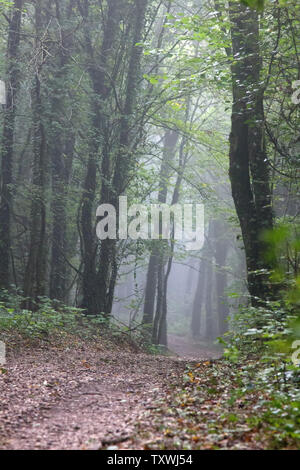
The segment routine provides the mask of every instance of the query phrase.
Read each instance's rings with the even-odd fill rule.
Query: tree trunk
[[[228,329],[227,321],[226,320],[229,314],[228,300],[226,296],[225,291],[227,283],[227,275],[225,269],[226,260],[228,251],[228,241],[226,237],[226,227],[224,223],[220,220],[216,220],[215,225],[215,250],[216,272],[216,284],[217,302],[217,306],[219,329],[219,334],[223,335]]]
[[[201,326],[201,314],[202,308],[204,304],[204,293],[206,273],[206,267],[207,263],[206,256],[207,256],[206,251],[206,243],[202,251],[202,258],[200,262],[198,279],[197,286],[194,299],[192,314],[191,327],[191,333],[194,338],[198,338],[202,332],[200,330]]]
[[[1,172],[0,215],[0,288],[8,289],[10,285],[10,264],[11,242],[11,215],[12,211],[13,157],[13,149],[15,130],[16,98],[20,85],[20,78],[18,62],[18,56],[20,40],[21,22],[23,4],[23,0],[15,0],[13,5],[11,18],[9,23],[7,47],[6,61],[7,65],[6,78],[6,102],[4,106],[4,115],[3,130],[1,152]]]
[[[253,305],[261,299],[265,299],[271,296],[271,291],[268,284],[268,276],[261,271],[271,269],[264,259],[265,245],[261,239],[262,230],[273,228],[273,219],[269,181],[269,177],[265,152],[263,110],[263,88],[260,83],[261,61],[259,46],[259,25],[257,12],[237,3],[230,2],[229,12],[231,21],[232,50],[234,60],[231,67],[232,73],[233,102],[232,115],[232,125],[230,137],[230,178],[233,198],[240,223],[245,247],[248,276],[248,285]]]
[[[107,65],[119,31],[119,25],[118,0],[111,0],[108,4],[106,20],[103,35],[103,41],[99,56],[95,51],[88,31],[89,5],[86,1],[82,12],[85,23],[85,41],[89,62],[88,69],[93,88],[92,107],[93,111],[92,126],[92,131],[89,137],[90,148],[81,204],[80,224],[81,232],[81,248],[83,259],[82,289],[83,293],[81,308],[85,309],[87,314],[95,315],[105,311],[105,304],[108,285],[103,285],[102,280],[97,273],[96,265],[97,261],[97,244],[95,232],[94,216],[97,181],[97,164],[102,152],[102,193],[101,202],[109,203],[103,199],[103,193],[106,188],[106,182],[109,178],[109,169],[110,165],[109,156],[103,147],[105,132],[105,123],[106,119],[104,107],[112,89],[112,85],[107,78],[109,71]]]
[[[68,188],[70,180],[70,176],[74,152],[75,139],[70,130],[70,135],[66,142],[62,142],[63,148],[54,146],[54,152],[52,156],[52,190],[54,193],[54,199],[52,205],[53,218],[52,233],[52,241],[50,281],[50,298],[62,301],[66,301],[66,290],[67,270],[66,257],[68,254],[67,233],[67,204]],[[60,142],[59,138],[56,142]]]
[[[205,337],[209,340],[214,339],[214,325],[213,310],[212,303],[213,281],[213,270],[211,260],[209,260],[207,264],[206,275],[206,282],[205,305],[205,312],[206,330]]]
[[[103,195],[109,197],[101,203],[110,203],[115,207],[118,216],[118,199],[124,192],[129,182],[134,161],[131,143],[134,138],[134,114],[139,85],[142,49],[139,43],[141,42],[144,28],[146,11],[148,0],[136,0],[134,4],[135,16],[135,20],[126,83],[125,102],[121,118],[118,146],[119,150],[116,158],[112,183],[112,188],[103,187],[104,191]],[[97,277],[97,283],[99,291],[99,297],[100,311],[110,315],[112,303],[108,301],[111,296],[111,290],[114,288],[116,276],[113,275],[114,271],[116,251],[116,240],[107,239],[102,241],[100,249],[99,266]]]
[[[157,285],[158,265],[158,256],[157,245],[155,244],[151,252],[150,258],[149,260],[147,273],[145,293],[144,309],[143,320],[143,324],[150,330],[153,324],[154,310],[156,289]]]
[[[36,32],[36,47],[38,56],[32,92],[33,122],[33,169],[32,192],[30,227],[30,241],[29,252],[24,283],[25,307],[29,309],[35,309],[39,301],[39,297],[46,295],[45,285],[46,265],[46,203],[45,196],[47,172],[47,153],[45,132],[43,120],[43,109],[41,91],[41,70],[44,59],[44,51],[41,43],[42,25],[43,27],[41,3],[36,2],[35,10]]]
[[[166,323],[166,310],[167,280],[165,276],[164,268],[166,260],[164,258],[164,249],[165,241],[158,240],[153,242],[153,247],[150,256],[147,276],[145,293],[144,314],[143,323],[150,326],[153,325],[152,338],[155,344],[167,344],[166,324],[161,326],[161,322]],[[168,130],[165,134],[164,141],[164,146],[160,174],[158,198],[158,202],[163,205],[167,200],[168,184],[169,178],[171,173],[171,169],[170,165],[174,159],[176,146],[178,141],[179,135],[177,131]],[[157,302],[155,318],[154,317],[155,293],[157,287]],[[158,337],[160,331],[164,331],[164,339]],[[161,279],[162,285],[159,284],[159,277]]]
[[[70,122],[66,122],[65,115],[66,99],[64,99],[64,89],[65,83],[68,78],[68,71],[67,66],[70,60],[72,52],[73,40],[72,34],[63,27],[61,34],[61,43],[58,58],[58,62],[54,64],[53,78],[55,89],[53,93],[52,106],[53,119],[51,121],[52,173],[52,212],[53,216],[52,229],[52,245],[50,267],[50,298],[62,301],[66,301],[66,288],[67,266],[65,257],[68,255],[68,249],[66,237],[67,225],[67,198],[74,154],[75,138]],[[72,10],[69,3],[68,12],[61,11],[57,1],[56,10],[57,19],[61,24],[65,19],[65,14],[69,21]]]

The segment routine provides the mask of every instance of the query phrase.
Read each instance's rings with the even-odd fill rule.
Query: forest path
[[[198,340],[188,337],[171,334],[168,337],[168,347],[170,351],[175,353],[179,357],[183,359],[198,361],[199,360],[217,359],[222,356],[221,348],[214,347],[214,345],[209,345],[203,344]]]
[[[0,419],[0,449],[99,449],[117,445],[130,448],[144,448],[134,444],[136,430],[135,423],[139,421],[140,417],[154,408],[153,403],[164,396],[171,382],[182,377],[187,361],[178,357],[153,356],[120,350],[103,350],[99,347],[78,344],[77,348],[42,346],[33,349],[29,347],[16,355],[10,357],[4,373],[0,374],[0,394],[1,398]],[[210,353],[205,351],[198,351],[197,360],[206,359]]]

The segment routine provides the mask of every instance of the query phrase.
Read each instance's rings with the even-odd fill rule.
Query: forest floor
[[[40,341],[33,345],[31,341],[19,340],[10,346],[7,364],[0,371],[0,449],[8,449],[189,449],[259,449],[265,446],[263,433],[246,422],[258,397],[254,394],[252,403],[236,398],[232,401],[231,392],[234,388],[230,367],[217,358],[220,354],[213,350],[200,348],[172,335],[169,346],[176,350],[174,355],[167,356],[149,355],[122,345],[100,344],[65,338],[56,344]]]

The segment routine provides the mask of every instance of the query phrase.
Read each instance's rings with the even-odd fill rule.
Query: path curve
[[[0,375],[0,394],[1,398],[0,419],[0,449],[100,449],[118,445],[124,448],[139,448],[134,445],[135,424],[146,410],[150,410],[154,402],[165,394],[172,379],[182,376],[186,366],[186,360],[178,357],[153,356],[119,350],[115,351],[104,351],[99,347],[86,347],[81,345],[76,349],[59,349],[52,347],[42,347],[34,350],[30,349],[11,357],[6,367],[6,372]],[[207,359],[211,353],[207,351],[198,351],[198,356],[195,360]]]

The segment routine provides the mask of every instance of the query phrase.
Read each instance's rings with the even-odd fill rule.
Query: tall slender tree
[[[11,15],[8,19],[8,30],[6,60],[6,101],[4,107],[4,116],[2,140],[1,151],[1,177],[0,202],[0,288],[9,288],[11,279],[10,272],[11,240],[11,226],[13,195],[13,173],[14,151],[15,124],[17,104],[17,97],[20,86],[19,53],[19,49],[21,37],[21,20],[22,16],[23,0],[14,0],[11,11]]]
[[[51,161],[52,185],[52,203],[51,208],[53,216],[52,229],[52,242],[50,262],[50,279],[49,294],[50,298],[65,301],[66,297],[67,264],[65,258],[68,253],[67,244],[67,199],[72,167],[74,155],[75,137],[74,127],[67,115],[69,96],[63,91],[70,78],[69,67],[74,46],[74,39],[72,30],[68,25],[72,17],[72,2],[60,3],[55,1],[55,15],[61,31],[61,36],[54,59],[54,63],[50,65],[53,69],[52,87],[54,91],[51,95],[51,121],[48,128],[49,138],[49,149]]]
[[[47,252],[46,234],[47,214],[46,187],[48,183],[48,158],[47,145],[44,116],[44,106],[42,92],[42,70],[47,59],[47,52],[45,48],[45,37],[43,37],[43,28],[45,19],[43,7],[43,2],[35,1],[35,49],[36,53],[34,65],[34,70],[31,94],[32,104],[33,133],[32,137],[33,155],[32,195],[30,215],[30,224],[29,228],[30,236],[30,240],[28,257],[24,281],[24,294],[26,298],[25,307],[35,309],[40,298],[46,294],[46,274]]]
[[[137,132],[134,113],[135,113],[140,81],[142,51],[141,42],[143,38],[148,0],[136,0],[133,4],[135,15],[133,31],[130,42],[130,51],[126,81],[124,105],[121,113],[120,126],[120,130],[118,142],[118,149],[114,164],[114,170],[111,182],[112,186],[108,191],[108,201],[104,200],[103,203],[110,202],[117,210],[118,206],[118,199],[125,191],[129,183],[134,167],[135,160],[134,147],[131,142],[136,142],[136,136]],[[97,275],[97,283],[99,295],[99,307],[101,312],[110,313],[111,303],[109,300],[112,297],[115,285],[116,255],[116,240],[107,239],[102,241],[100,249],[99,263],[99,267]]]
[[[149,260],[145,292],[143,323],[153,328],[152,335],[153,340],[157,343],[159,340],[159,330],[160,318],[162,313],[164,300],[164,293],[165,274],[164,270],[166,261],[165,254],[165,242],[157,239],[153,244]],[[165,204],[167,200],[168,188],[168,182],[170,177],[172,164],[174,160],[179,135],[177,131],[167,130],[164,136],[164,142],[163,153],[160,171],[158,198],[159,204]],[[157,287],[156,314],[154,315],[156,289]],[[160,282],[157,281],[159,277]]]

